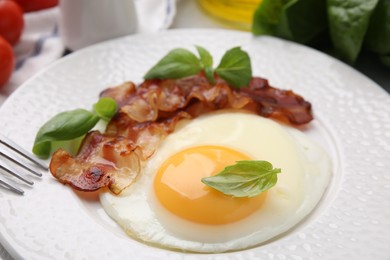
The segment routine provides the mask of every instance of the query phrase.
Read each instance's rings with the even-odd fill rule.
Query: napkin
[[[48,66],[65,54],[65,47],[58,32],[58,21],[60,14],[59,7],[48,9],[24,14],[25,27],[19,42],[14,48],[16,60],[15,69],[8,83],[0,89],[0,105],[23,83],[41,70]],[[137,11],[138,25],[137,33],[149,33],[164,30],[170,27],[176,13],[176,0],[134,0],[135,6]]]

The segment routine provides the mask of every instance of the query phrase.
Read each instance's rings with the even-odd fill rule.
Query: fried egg
[[[221,252],[239,250],[259,245],[291,229],[306,217],[319,202],[328,184],[331,174],[330,160],[325,152],[317,145],[311,141],[300,131],[259,116],[241,111],[220,111],[201,116],[192,120],[184,120],[178,124],[174,132],[164,140],[154,154],[147,162],[138,180],[118,196],[105,191],[100,197],[102,205],[109,216],[113,219],[133,238],[158,247],[189,252]],[[276,185],[258,196],[249,198],[237,198],[223,194],[203,184],[200,179],[215,174],[239,160],[266,160],[281,170]]]

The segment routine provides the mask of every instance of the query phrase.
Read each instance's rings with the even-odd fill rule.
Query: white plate
[[[272,85],[293,90],[312,102],[316,118],[304,131],[328,150],[333,162],[333,177],[325,196],[313,214],[294,229],[278,238],[258,247],[234,253],[218,254],[219,259],[231,258],[246,259],[257,257],[263,259],[305,258],[320,259],[384,259],[390,257],[390,176],[388,172],[390,165],[390,97],[378,86],[361,74],[340,62],[321,53],[293,43],[269,37],[254,37],[247,33],[219,30],[174,30],[158,34],[138,35],[102,43],[72,54],[56,63],[20,87],[0,109],[1,132],[30,151],[36,131],[44,122],[58,112],[79,107],[89,108],[97,99],[99,92],[105,88],[130,80],[140,82],[145,72],[159,59],[174,47],[184,47],[194,49],[195,44],[206,47],[213,55],[217,64],[221,56],[230,47],[241,46],[251,54],[254,74],[267,78]],[[197,255],[174,252],[151,247],[128,238],[117,225],[106,216],[98,201],[93,198],[82,198],[70,189],[60,184],[47,172],[42,179],[35,179],[35,188],[27,189],[25,196],[18,196],[4,190],[0,190],[0,241],[14,258],[39,259],[45,258],[52,259],[72,258],[105,259],[112,258],[127,259],[137,255],[141,258],[208,259],[210,255]]]

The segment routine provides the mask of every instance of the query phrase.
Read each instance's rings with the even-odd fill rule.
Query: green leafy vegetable
[[[381,55],[390,54],[390,0],[380,0],[378,4],[370,18],[370,22],[366,37],[365,38],[365,44],[367,48],[371,51]]]
[[[328,0],[327,5],[329,21],[329,30],[334,47],[337,52],[342,58],[351,63],[355,61],[360,52],[364,37],[368,27],[371,15],[379,0],[351,0],[347,1],[343,0]]]
[[[102,98],[93,106],[95,111],[93,112],[83,109],[77,109],[60,113],[55,116],[45,123],[39,130],[35,139],[33,149],[32,148],[33,153],[42,158],[47,158],[50,154],[53,146],[58,142],[70,140],[83,136],[85,134],[95,126],[100,119],[108,120],[115,114],[117,109],[115,100],[108,98]]]
[[[278,168],[273,168],[272,164],[266,161],[238,161],[235,165],[229,166],[216,175],[202,179],[203,183],[225,194],[234,196],[235,197],[254,197],[274,186],[277,181],[277,174],[282,171]]]
[[[43,125],[38,132],[34,144],[33,149],[33,153],[40,157],[46,158],[49,156],[51,149],[51,142],[55,141],[59,141],[70,140],[79,137],[83,135],[95,126],[95,124],[99,121],[99,117],[89,111],[82,109],[78,109],[74,110],[60,113],[55,116],[50,120]]]
[[[389,67],[390,67],[390,54],[386,56],[381,56],[380,59],[383,64]]]
[[[375,53],[379,56],[382,61],[386,61],[385,57],[390,54],[390,0],[263,0],[254,13],[252,27],[252,33],[255,35],[270,35],[294,41],[312,46],[328,53],[332,53],[337,57],[352,64],[356,61],[363,48]]]
[[[283,13],[281,21],[281,26],[279,30],[284,33],[287,39],[296,41],[301,43],[305,43],[309,42],[318,35],[326,28],[327,24],[326,15],[323,11],[325,8],[325,4],[323,1],[315,0],[294,0],[287,3],[283,9]]]
[[[157,78],[161,79],[172,78],[181,78],[197,74],[203,69],[208,80],[215,85],[214,73],[218,73],[220,77],[224,79],[230,84],[235,87],[247,86],[251,78],[251,67],[249,55],[238,47],[229,50],[222,58],[221,62],[215,71],[213,69],[213,59],[210,53],[204,47],[196,46],[200,58],[191,52],[185,49],[179,48],[172,50],[147,72],[144,78],[149,79]],[[114,116],[117,110],[117,104],[113,99],[107,98],[101,98],[93,107],[94,111],[92,112],[82,109],[78,109],[61,113],[55,116],[41,127],[36,137],[33,148],[33,153],[42,158],[46,158],[50,155],[53,145],[57,145],[62,141],[68,141],[82,136],[94,127],[100,119],[108,121]]]
[[[152,79],[157,78],[162,79],[173,78],[175,79],[193,75],[201,71],[202,66],[198,58],[191,52],[185,49],[178,48],[172,50],[164,57],[154,66],[148,71],[144,77],[146,79]]]
[[[252,28],[252,32],[256,35],[261,35],[263,34],[276,36],[302,43],[306,43],[312,40],[316,36],[320,34],[326,27],[325,1],[319,0],[264,0],[255,13]]]
[[[222,58],[220,63],[216,69],[216,73],[234,87],[238,88],[243,87],[248,85],[251,79],[252,72],[250,60],[249,56],[246,52],[242,51],[240,47],[229,49]]]
[[[117,103],[112,98],[108,98],[104,97],[98,100],[98,102],[93,105],[93,108],[96,114],[101,118],[107,121],[108,121],[114,116],[117,111]]]
[[[205,74],[207,78],[211,84],[215,84],[214,74],[213,67],[213,59],[210,53],[204,48],[200,46],[196,46],[200,59],[203,68],[205,72]]]
[[[280,22],[283,5],[289,2],[289,0],[263,0],[261,4],[256,10],[254,14],[254,17],[252,25],[252,30],[253,34],[258,35],[276,35],[277,28]]]
[[[213,71],[213,59],[210,53],[202,47],[196,46],[200,58],[197,58],[196,55],[185,49],[175,49],[171,51],[158,62],[152,69],[148,71],[144,77],[146,79],[152,79],[156,78],[160,79],[175,78],[180,78],[197,74],[203,69],[210,84],[215,84],[214,72],[222,78],[230,85],[237,88],[247,86],[251,79],[252,75],[251,65],[249,55],[239,47],[236,47],[229,50],[224,54],[218,67]]]

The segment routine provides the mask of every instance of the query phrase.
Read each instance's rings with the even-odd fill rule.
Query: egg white
[[[131,236],[138,240],[161,247],[185,251],[202,252],[222,252],[242,249],[258,245],[279,235],[292,228],[309,214],[320,200],[328,184],[331,174],[330,160],[325,152],[299,131],[253,114],[234,111],[219,111],[190,120],[186,120],[178,124],[174,133],[170,134],[161,144],[154,155],[147,162],[138,180],[118,196],[112,194],[108,192],[101,194],[100,198],[105,211]],[[153,182],[156,171],[165,160],[176,153],[187,148],[201,145],[215,145],[229,147],[246,154],[255,160],[266,160],[272,163],[274,167],[281,168],[282,173],[278,174],[278,183],[268,191],[267,197],[262,207],[254,213],[246,218],[232,223],[221,225],[204,225],[195,223],[179,218],[164,208],[158,201],[154,194],[153,187]]]

